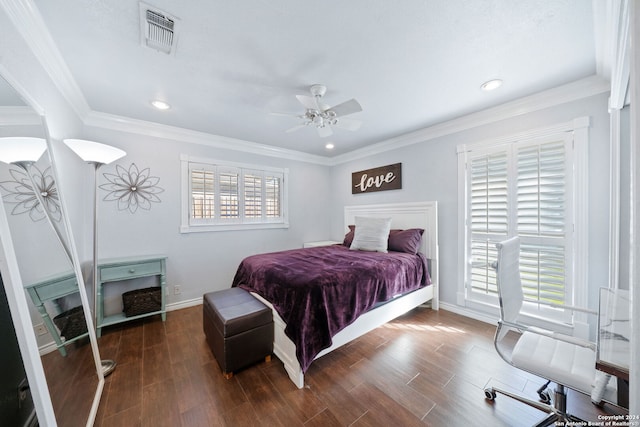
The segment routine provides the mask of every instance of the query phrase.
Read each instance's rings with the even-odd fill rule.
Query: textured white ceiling
[[[139,2],[116,0],[34,0],[63,58],[91,110],[326,156],[337,155],[457,117],[596,74],[596,56],[592,2],[583,0],[444,0],[412,1],[364,0],[311,2],[298,0],[188,1],[151,0],[147,3],[180,18],[176,55],[166,55],[140,45]],[[295,94],[308,94],[308,86],[319,82],[329,87],[323,101],[331,106],[355,97],[364,110],[349,117],[365,122],[357,132],[336,129],[332,137],[321,139],[311,127],[290,134],[283,132],[299,123],[295,117],[270,116],[269,112],[303,113]],[[505,80],[501,89],[488,93],[480,90],[481,83],[494,77]],[[164,113],[153,109],[148,101],[157,98],[168,101],[173,107]],[[337,146],[331,153],[323,147],[329,140]]]

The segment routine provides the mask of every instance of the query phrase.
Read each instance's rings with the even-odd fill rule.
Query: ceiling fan
[[[307,126],[316,126],[319,137],[327,137],[333,134],[332,127],[355,131],[359,129],[362,123],[361,121],[343,117],[363,110],[357,100],[352,99],[332,107],[321,102],[321,99],[327,91],[326,85],[315,84],[310,87],[310,92],[312,96],[302,95],[296,95],[297,100],[305,107],[305,112],[300,115],[295,115],[283,113],[272,113],[278,115],[294,116],[304,121],[300,124],[285,131],[290,133]]]

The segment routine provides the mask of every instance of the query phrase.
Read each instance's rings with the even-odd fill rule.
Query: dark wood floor
[[[306,387],[300,391],[289,380],[280,361],[274,357],[270,363],[261,363],[237,373],[229,380],[225,380],[206,343],[202,329],[202,305],[168,313],[165,324],[157,317],[118,328],[104,330],[99,342],[103,360],[110,357],[118,362],[117,370],[107,378],[95,425],[100,427],[115,426],[367,426],[472,426],[526,426],[534,424],[545,416],[542,412],[501,396],[493,403],[484,399],[483,389],[488,383],[521,392],[535,398],[535,391],[543,380],[512,368],[499,358],[492,346],[493,326],[448,312],[419,308],[314,362],[306,375]],[[571,412],[587,420],[597,420],[598,414],[620,413],[619,408],[606,406],[603,410],[591,404],[588,397],[570,391],[568,405]]]

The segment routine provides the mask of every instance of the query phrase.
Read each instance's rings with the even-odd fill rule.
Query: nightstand
[[[162,256],[156,256],[152,257],[134,257],[100,261],[98,265],[97,298],[97,316],[96,333],[99,338],[101,335],[101,328],[107,326],[158,314],[161,314],[162,320],[166,321],[166,311],[165,307],[166,301],[166,257]],[[124,313],[119,313],[107,316],[104,315],[104,300],[103,287],[112,282],[127,281],[139,278],[149,277],[152,276],[158,276],[161,290],[161,306],[160,310],[134,316],[126,317]]]
[[[59,310],[57,300],[66,296],[74,294],[79,292],[77,281],[74,273],[71,273],[53,277],[25,287],[42,318],[43,322],[54,341],[58,350],[63,356],[67,355],[65,345],[88,336],[88,332],[67,340],[63,341],[48,312],[45,307],[45,302],[50,302]]]

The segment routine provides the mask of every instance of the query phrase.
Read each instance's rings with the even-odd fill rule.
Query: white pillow
[[[375,251],[387,253],[388,240],[391,224],[391,218],[381,218],[359,217],[355,217],[355,229],[354,238],[350,247],[351,250]]]

